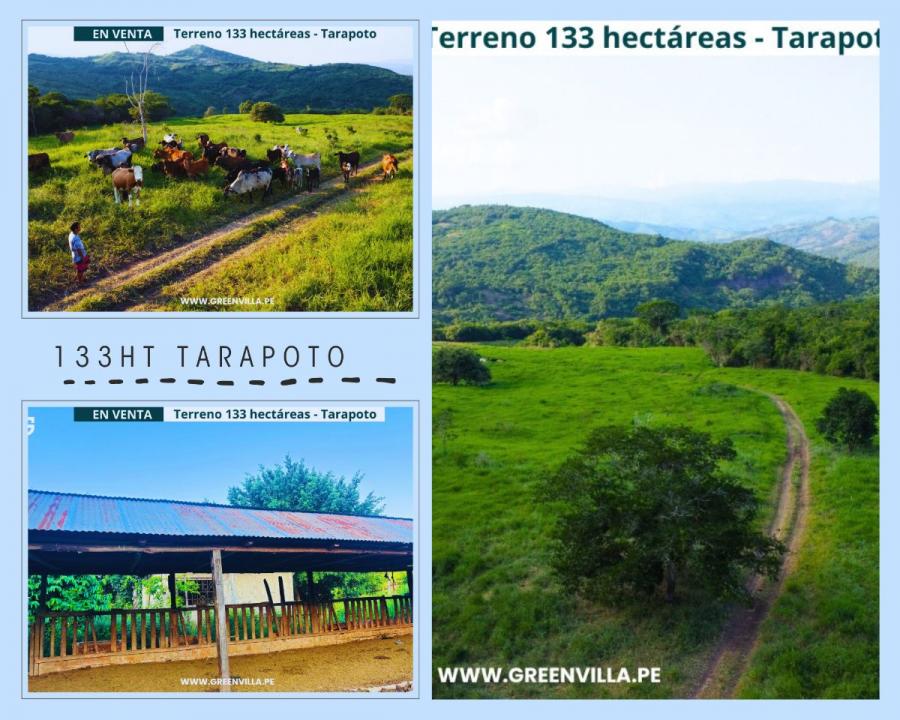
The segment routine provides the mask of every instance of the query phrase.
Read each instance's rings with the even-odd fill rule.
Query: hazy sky
[[[414,45],[414,35],[411,27],[390,25],[355,25],[344,23],[282,24],[256,24],[246,21],[227,25],[201,24],[165,25],[165,42],[153,52],[164,55],[198,44],[264,61],[304,65],[343,62],[372,64],[408,74],[412,74]],[[258,30],[282,27],[296,29],[309,28],[317,33],[323,25],[331,29],[372,29],[378,34],[376,39],[356,39],[352,41],[326,40],[320,36],[302,40],[257,40],[199,39],[175,40],[174,29],[219,29],[223,31],[228,27],[254,28]],[[73,24],[55,26],[38,25],[29,27],[27,52],[63,57],[82,57],[126,51],[125,43],[120,42],[73,42]],[[127,48],[134,52],[148,47],[150,43],[130,43]],[[161,23],[147,21],[148,26]]]
[[[287,453],[314,468],[350,478],[356,471],[365,474],[360,488],[363,496],[370,491],[385,498],[385,515],[413,517],[413,452],[412,409],[404,407],[386,408],[386,420],[382,423],[164,423],[74,422],[72,408],[38,407],[28,413],[36,419],[35,432],[28,438],[28,480],[30,489],[80,493],[227,503],[227,488],[241,483],[248,473],[255,473],[260,465],[271,466],[282,461]]]
[[[613,195],[628,188],[654,188],[692,184],[795,179],[845,183],[879,179],[879,58],[743,57],[739,58],[531,57],[498,58],[439,56],[433,61],[433,195],[436,208],[460,201],[485,202],[510,194],[536,193]]]

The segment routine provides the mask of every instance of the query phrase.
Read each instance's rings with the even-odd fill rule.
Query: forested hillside
[[[199,116],[210,106],[220,113],[236,112],[240,103],[246,100],[275,102],[286,112],[301,112],[305,110],[370,110],[374,107],[386,106],[391,95],[412,92],[412,78],[380,67],[348,63],[304,66],[264,62],[200,45],[195,45],[176,53],[153,56],[149,88],[167,97],[178,116]],[[124,79],[137,70],[141,56],[124,53],[110,53],[105,55],[79,58],[61,58],[35,54],[28,55],[28,84],[38,88],[41,93],[58,92],[69,98],[91,99],[124,91]]]
[[[846,299],[877,292],[878,271],[822,258],[768,240],[754,239],[718,244],[677,241],[658,236],[630,234],[589,219],[548,210],[489,205],[465,206],[433,213],[434,262],[434,309],[437,322],[531,319],[547,320],[568,319],[596,320],[605,317],[633,316],[636,306],[651,299],[669,299],[685,310],[752,307],[774,301],[791,307]]]

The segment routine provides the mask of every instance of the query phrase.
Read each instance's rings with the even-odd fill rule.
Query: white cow
[[[308,167],[314,167],[320,171],[321,171],[321,153],[301,154],[294,153],[292,158],[296,166],[303,168]]]
[[[258,169],[256,170],[244,170],[240,171],[236,179],[224,189],[224,195],[233,194],[240,195],[247,194],[251,203],[253,190],[263,189],[263,198],[269,192],[274,172],[270,169]]]
[[[283,145],[277,145],[272,148],[274,150],[279,150],[283,159],[291,161],[298,167],[315,167],[321,171],[321,157],[320,153],[302,154],[293,150],[288,144]]]
[[[129,165],[133,153],[130,149],[120,148],[114,148],[105,150],[95,150],[88,153],[87,156],[90,162],[102,168],[105,174],[111,173],[114,169]]]

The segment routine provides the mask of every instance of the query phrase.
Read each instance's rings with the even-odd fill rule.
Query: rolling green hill
[[[387,105],[391,94],[412,93],[412,77],[374,66],[350,63],[303,66],[263,62],[197,44],[179,52],[154,57],[149,88],[169,98],[179,116],[200,116],[210,105],[220,111],[224,107],[234,113],[243,100],[275,102],[286,112],[301,112],[308,108],[315,110],[369,109]],[[37,86],[42,93],[59,92],[70,98],[92,99],[100,96],[124,91],[123,79],[137,69],[138,56],[125,53],[110,53],[105,55],[80,58],[60,58],[37,54],[28,55],[28,84]]]
[[[673,300],[684,308],[722,309],[728,307],[747,307],[773,302],[798,306],[864,295],[878,291],[878,271],[844,264],[763,239],[742,240],[720,245],[671,240],[660,236],[630,234],[586,218],[542,209],[487,205],[461,207],[433,213],[433,306],[436,321],[595,319],[603,317],[633,315],[635,306],[654,297]]]

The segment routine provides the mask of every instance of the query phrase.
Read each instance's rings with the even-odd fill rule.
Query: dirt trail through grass
[[[317,213],[340,202],[345,196],[343,176],[337,176],[322,183],[318,192],[312,195],[301,193],[260,209],[211,232],[200,236],[191,241],[146,260],[139,261],[98,279],[68,294],[64,298],[45,307],[44,311],[89,310],[119,311],[133,309],[155,309],[147,306],[165,285],[186,280],[242,249],[256,248],[268,238],[273,225],[279,226],[297,216],[290,225],[293,229],[315,217]],[[351,180],[351,189],[367,186],[380,178],[381,161],[359,166],[359,178]],[[400,160],[409,157],[406,153],[397,155]],[[79,307],[88,301],[89,307]]]
[[[781,471],[776,510],[768,530],[785,544],[787,549],[778,578],[775,582],[755,574],[748,582],[748,587],[755,596],[752,606],[737,608],[729,620],[722,637],[711,658],[708,666],[697,685],[693,696],[699,698],[732,698],[758,644],[759,632],[762,624],[782,590],[786,578],[795,568],[799,549],[804,538],[809,498],[809,471],[810,451],[809,442],[802,423],[792,407],[780,397],[766,393],[781,413],[787,432],[787,459]]]

